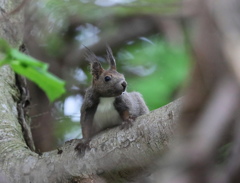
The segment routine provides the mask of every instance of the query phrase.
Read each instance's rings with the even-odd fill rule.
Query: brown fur
[[[106,129],[120,124],[124,125],[128,125],[137,117],[144,114],[149,112],[148,108],[145,103],[140,93],[136,92],[125,92],[127,84],[123,75],[117,72],[115,60],[113,56],[110,48],[108,46],[107,51],[107,59],[111,67],[107,70],[103,69],[101,65],[96,56],[90,50],[87,58],[91,64],[91,72],[93,76],[92,86],[90,86],[86,92],[83,104],[81,110],[81,120],[82,134],[84,139],[89,139],[98,133]],[[119,115],[120,122],[108,120],[107,116],[108,114],[110,119],[116,119],[111,116],[112,115],[117,118],[116,114]],[[94,117],[98,113],[100,119],[94,119]],[[102,121],[107,120],[109,121]]]

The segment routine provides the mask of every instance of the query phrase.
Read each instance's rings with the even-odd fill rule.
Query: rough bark
[[[4,38],[10,45],[16,48],[17,48],[21,45],[23,37],[23,13],[20,9],[17,13],[14,14],[10,14],[20,5],[21,5],[21,2],[14,0],[1,0],[0,3],[0,38]]]

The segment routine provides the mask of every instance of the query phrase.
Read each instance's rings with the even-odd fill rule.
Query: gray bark
[[[21,1],[15,0],[1,0],[0,3],[0,38],[2,38],[6,40],[12,47],[18,48],[22,42],[23,36],[23,28],[24,24],[23,14],[23,10],[19,10],[17,13],[11,14],[14,10],[15,9],[20,5]]]

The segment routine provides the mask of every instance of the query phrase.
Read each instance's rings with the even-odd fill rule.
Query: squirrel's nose
[[[124,80],[121,84],[122,85],[124,90],[126,89],[127,84]]]

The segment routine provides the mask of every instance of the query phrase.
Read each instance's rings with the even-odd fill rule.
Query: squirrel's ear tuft
[[[98,62],[97,56],[91,51],[88,47],[84,46],[86,50],[85,55],[85,59],[91,63],[96,62]]]
[[[91,72],[95,80],[99,79],[100,76],[104,70],[99,62],[92,62],[91,65]]]
[[[110,69],[115,70],[116,70],[116,64],[114,56],[113,56],[111,48],[107,45],[107,50],[106,48],[107,54],[107,61],[108,61],[110,65]]]
[[[94,79],[98,79],[101,74],[103,71],[104,70],[101,65],[97,57],[89,48],[85,47],[86,48],[86,52],[85,56],[86,60],[88,60],[90,62],[91,66],[91,72],[94,78]]]

